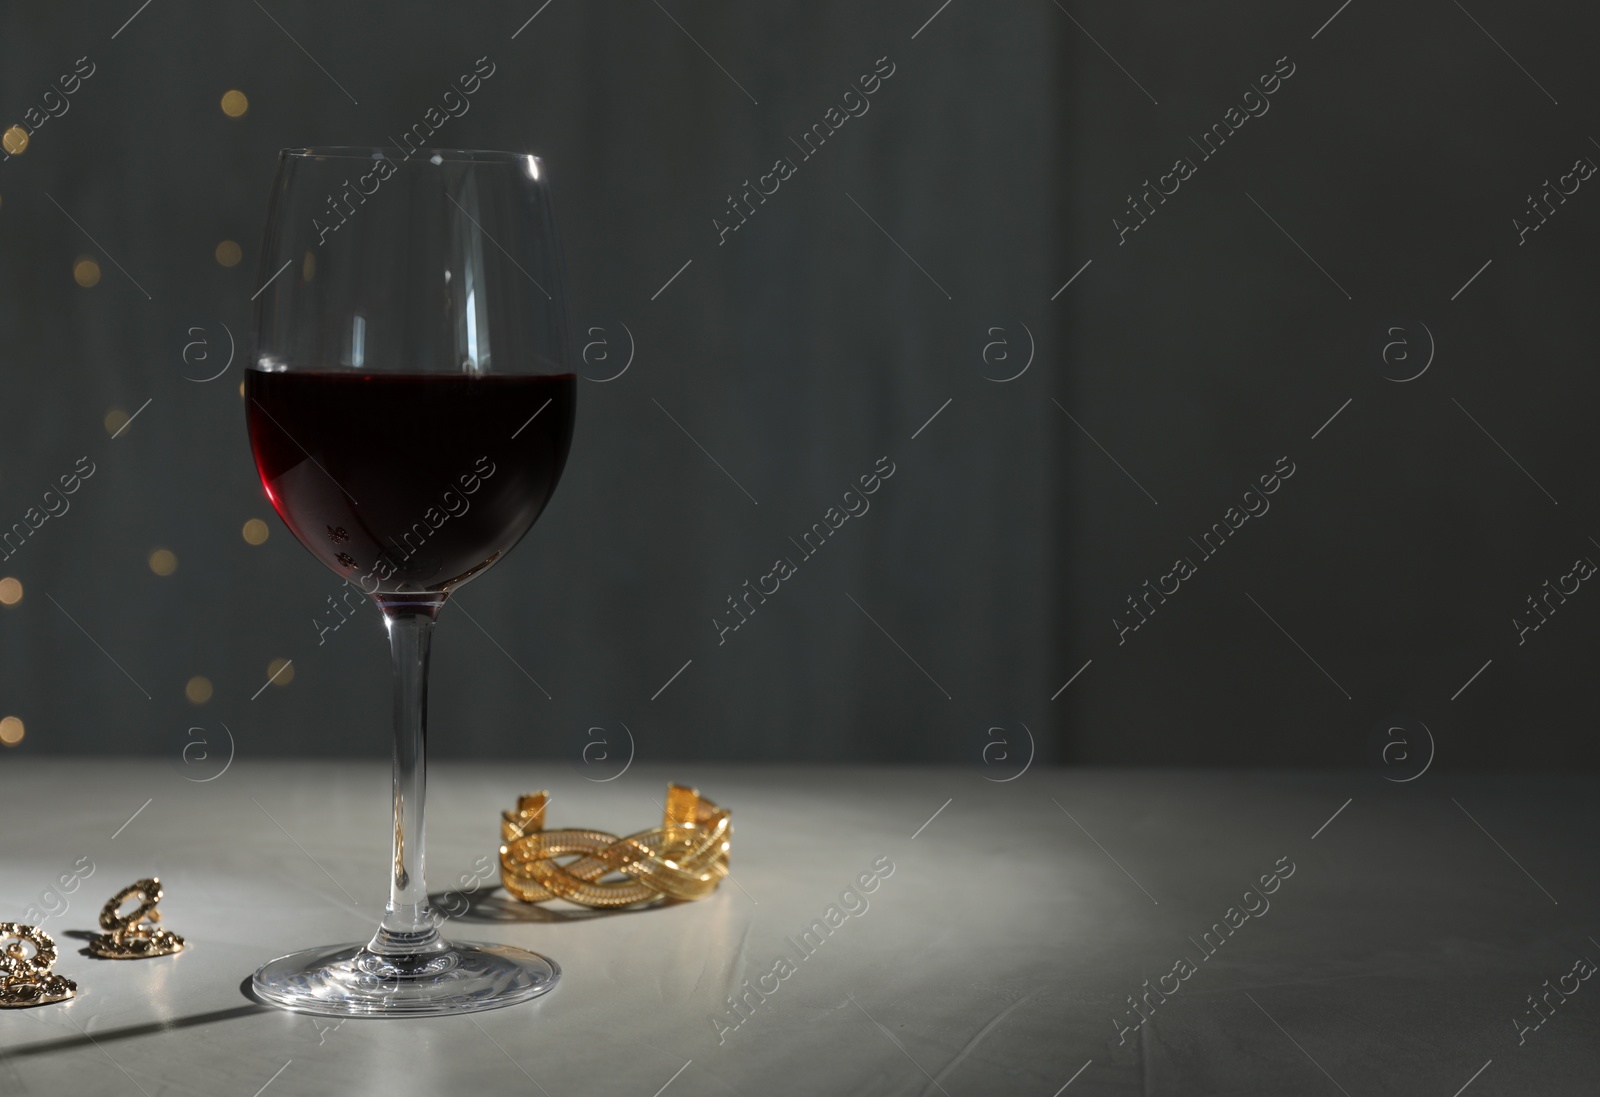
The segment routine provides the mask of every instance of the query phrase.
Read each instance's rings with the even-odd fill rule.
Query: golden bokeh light
[[[302,281],[309,282],[314,278],[316,269],[316,261],[314,253],[308,249],[305,253],[302,265]]]
[[[107,434],[114,434],[124,426],[129,420],[129,416],[121,408],[111,408],[106,414],[103,421]]]
[[[213,693],[213,685],[207,677],[197,675],[189,679],[186,684],[184,690],[186,698],[192,703],[198,705],[206,703],[211,697]]]
[[[5,130],[4,134],[0,136],[0,144],[8,155],[18,155],[25,151],[29,143],[29,133],[19,125],[14,125]]]
[[[269,528],[266,522],[260,519],[252,518],[245,523],[242,529],[242,536],[249,545],[261,545],[269,538]]]
[[[7,746],[14,746],[23,740],[25,733],[24,723],[16,716],[7,716],[0,720],[0,744]]]
[[[295,673],[291,664],[292,660],[278,658],[271,661],[268,667],[268,675],[274,685],[280,687],[286,686],[292,682]]]
[[[12,577],[0,578],[0,604],[9,606],[20,602],[23,597],[23,586],[20,581]]]
[[[222,97],[220,102],[221,108],[225,114],[231,118],[240,118],[249,110],[249,102],[247,96],[236,88],[226,92]]]
[[[93,287],[100,281],[101,273],[98,263],[92,257],[80,257],[73,264],[73,276],[75,281],[80,287],[87,288]]]
[[[239,244],[234,241],[225,239],[216,246],[214,254],[217,262],[225,268],[231,268],[237,265],[242,259],[242,250]]]
[[[174,553],[164,548],[160,548],[152,552],[148,559],[148,565],[153,573],[159,576],[170,576],[176,569],[178,561]]]

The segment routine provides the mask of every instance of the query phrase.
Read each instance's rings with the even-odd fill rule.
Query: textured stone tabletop
[[[81,987],[73,1003],[0,1012],[0,1094],[103,1095],[545,1094],[946,1095],[1227,1094],[1593,1094],[1600,1069],[1600,985],[1587,978],[1600,958],[1594,779],[1431,775],[1402,786],[1365,774],[1031,770],[1004,784],[977,770],[639,767],[601,784],[558,762],[435,766],[429,801],[429,889],[470,893],[447,933],[541,950],[563,967],[559,987],[533,1003],[456,1019],[333,1022],[254,1005],[241,990],[256,965],[289,950],[366,938],[385,900],[388,769],[369,763],[236,763],[204,784],[180,763],[0,758],[0,919],[40,916],[63,950],[56,969]],[[734,813],[733,878],[707,901],[609,914],[510,902],[493,874],[498,816],[523,790],[551,788],[551,826],[588,826],[623,833],[656,825],[666,781],[691,783]],[[183,955],[143,961],[99,962],[80,951],[103,902],[120,887],[151,874],[164,881],[163,923],[190,941]]]

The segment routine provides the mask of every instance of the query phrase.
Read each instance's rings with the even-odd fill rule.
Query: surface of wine
[[[576,379],[572,374],[542,376],[366,373],[353,370],[278,372],[246,370],[245,395],[251,444],[258,471],[272,504],[299,540],[335,572],[377,595],[449,591],[493,563],[527,532],[547,504],[564,468],[574,423]]]

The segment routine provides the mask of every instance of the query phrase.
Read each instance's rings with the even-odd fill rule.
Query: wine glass
[[[566,461],[574,420],[575,391],[562,261],[543,163],[533,155],[469,150],[327,147],[284,150],[278,157],[258,281],[255,358],[244,382],[250,440],[260,478],[273,507],[298,540],[327,567],[364,591],[383,613],[394,661],[393,859],[386,913],[370,941],[297,952],[266,963],[252,978],[253,993],[268,1004],[320,1015],[402,1016],[457,1014],[500,1007],[547,993],[560,976],[556,963],[535,953],[495,944],[452,943],[442,937],[423,882],[427,656],[434,620],[450,594],[500,560],[531,527],[551,497]]]

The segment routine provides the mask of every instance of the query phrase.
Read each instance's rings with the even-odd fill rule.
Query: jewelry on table
[[[91,938],[88,948],[93,955],[108,959],[128,959],[147,958],[174,954],[183,950],[186,944],[181,936],[159,926],[161,915],[157,907],[165,895],[158,878],[140,879],[117,893],[104,905],[99,917],[100,926],[108,932]],[[139,899],[139,905],[127,915],[119,913],[121,907],[130,897]]]
[[[713,893],[728,870],[731,836],[730,812],[700,796],[694,788],[669,783],[661,826],[621,838],[603,831],[582,829],[544,830],[548,791],[522,795],[515,810],[502,813],[501,879],[508,892],[523,901],[536,903],[556,898],[591,907],[619,907],[663,897],[682,900],[701,899]],[[620,874],[624,879],[601,879]]]
[[[57,948],[51,936],[39,927],[15,922],[0,922],[0,1008],[19,1008],[65,1001],[74,997],[77,989],[74,981],[51,973],[58,955]]]

